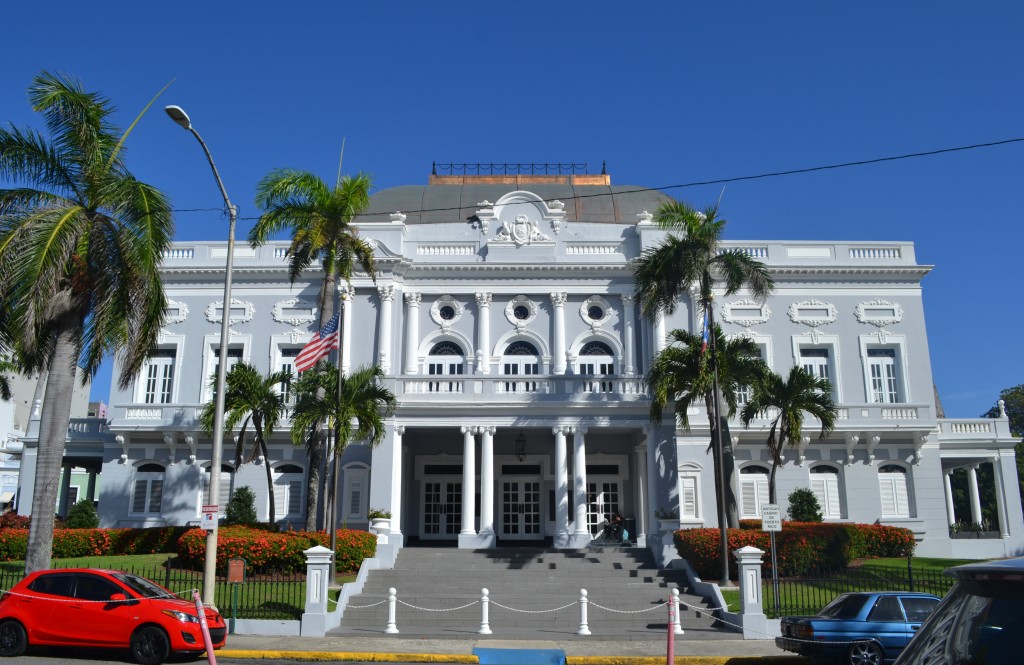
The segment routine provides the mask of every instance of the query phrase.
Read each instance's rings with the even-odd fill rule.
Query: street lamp
[[[229,198],[210,152],[199,133],[193,128],[188,116],[180,106],[170,105],[165,107],[165,111],[174,122],[191,133],[200,144],[207,158],[229,214],[229,226],[218,367],[216,379],[215,410],[213,428],[213,447],[211,459],[208,505],[216,505],[219,500],[224,421],[226,369],[228,353],[234,243],[237,210]],[[202,596],[205,604],[214,605],[218,523],[218,519],[215,514],[213,529],[207,532]]]

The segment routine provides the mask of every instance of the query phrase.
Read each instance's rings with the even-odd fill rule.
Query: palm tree
[[[710,422],[714,421],[714,378],[711,368],[711,354],[702,350],[703,338],[678,328],[668,334],[668,344],[653,360],[647,379],[652,399],[650,417],[653,422],[660,423],[666,406],[672,402],[678,423],[686,431],[691,430],[687,411],[695,403],[703,402]],[[722,398],[728,406],[727,418],[732,416],[738,408],[738,387],[754,383],[768,368],[758,356],[758,346],[751,340],[744,337],[726,339],[717,325],[713,331]],[[736,498],[731,487],[725,487],[727,505],[736,506]],[[718,459],[715,455],[716,475],[716,487],[719,476],[717,472]]]
[[[33,109],[43,114],[50,138],[31,129],[0,128],[0,178],[19,185],[0,191],[0,327],[13,343],[20,368],[26,372],[49,371],[40,426],[36,472],[25,573],[50,567],[53,521],[77,364],[83,366],[85,378],[94,376],[102,360],[115,351],[120,359],[119,387],[128,388],[155,344],[164,317],[165,296],[157,268],[174,232],[170,201],[158,190],[135,179],[124,164],[124,135],[110,122],[115,107],[101,95],[85,92],[80,83],[66,76],[43,72],[34,79],[28,90]]]
[[[796,445],[803,436],[804,413],[809,414],[820,421],[819,439],[825,439],[834,430],[837,410],[831,395],[831,385],[826,379],[814,376],[799,366],[794,366],[786,379],[773,372],[764,373],[753,382],[751,397],[742,410],[741,417],[745,427],[749,427],[751,421],[758,417],[772,418],[766,444],[773,459],[769,479],[769,501],[777,504],[775,478],[778,465],[782,463],[781,453],[784,445]]]
[[[351,373],[340,377],[340,390],[338,368],[322,360],[314,367],[303,373],[295,384],[296,398],[291,419],[293,444],[297,446],[308,445],[313,438],[323,441],[323,428],[333,428],[337,437],[333,453],[335,459],[340,458],[348,444],[353,441],[364,440],[373,448],[385,437],[384,420],[393,414],[397,403],[395,395],[380,383],[384,376],[379,366],[362,366]],[[333,502],[333,495],[328,499]]]
[[[264,212],[247,237],[254,248],[267,242],[272,235],[289,230],[293,238],[288,251],[290,279],[293,283],[319,258],[323,269],[323,279],[318,298],[320,318],[318,327],[322,327],[333,317],[335,309],[334,299],[339,280],[350,282],[356,263],[375,281],[376,271],[372,245],[361,239],[352,223],[355,217],[367,209],[370,202],[371,178],[362,172],[353,177],[341,177],[339,168],[339,176],[333,189],[313,173],[289,169],[277,169],[265,176],[258,185],[256,203]],[[314,437],[306,444],[309,455],[310,484],[307,496],[307,529],[315,529],[314,520],[319,511],[319,474],[323,461],[322,438]]]
[[[266,472],[269,501],[269,524],[276,524],[276,520],[271,461],[266,442],[284,415],[285,407],[283,395],[276,387],[291,380],[291,371],[280,371],[264,376],[252,365],[242,362],[234,365],[226,375],[224,433],[230,433],[241,423],[236,443],[234,472],[239,469],[243,461],[251,461],[262,455]],[[200,415],[200,422],[207,432],[213,432],[215,404],[212,400],[205,405]],[[249,452],[245,454],[247,430],[251,422],[253,430],[253,441]],[[210,378],[211,390],[216,388],[216,376]],[[211,473],[216,473],[220,470],[211,469]]]
[[[713,302],[716,279],[724,282],[724,295],[731,295],[745,287],[755,299],[764,300],[775,285],[764,264],[741,251],[721,251],[721,241],[727,221],[718,217],[717,205],[701,212],[681,201],[671,200],[659,206],[654,215],[655,224],[669,232],[663,241],[643,252],[635,267],[636,296],[643,312],[652,319],[660,311],[670,314],[675,311],[679,298],[693,285],[697,286],[696,307],[706,317],[710,328],[714,328]],[[730,488],[734,498],[736,483],[731,441],[723,431],[726,421],[719,412],[719,421],[712,416],[709,421],[713,442],[717,441],[726,487]],[[720,524],[728,518],[730,526],[738,526],[738,514],[734,499],[720,515]],[[715,336],[711,336],[712,365],[718,357],[714,352]],[[723,504],[719,493],[719,506]]]
[[[12,362],[8,356],[0,354],[0,400],[9,401],[12,397],[12,392],[9,380],[7,374],[17,371],[16,365]]]

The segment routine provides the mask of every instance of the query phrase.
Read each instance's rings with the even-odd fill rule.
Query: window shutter
[[[758,513],[757,500],[757,487],[755,478],[749,478],[741,477],[741,498],[742,516],[746,518],[752,518],[757,517]]]
[[[891,474],[880,474],[879,478],[882,509],[882,516],[896,516],[896,509],[895,484]]]
[[[905,474],[898,474],[894,481],[894,488],[896,515],[903,517],[910,517],[909,506],[908,491]]]
[[[139,479],[135,481],[135,487],[132,506],[132,513],[145,513],[146,509],[146,501],[147,481]]]
[[[827,503],[827,492],[825,479],[822,474],[813,474],[809,485],[819,504],[824,510]]]
[[[831,477],[826,479],[825,486],[826,490],[825,494],[827,503],[823,504],[826,510],[826,516],[832,518],[841,518],[841,507],[839,494],[838,477]]]
[[[149,508],[148,512],[152,514],[158,514],[161,512],[162,494],[162,479],[154,479],[150,481],[150,489]]]
[[[285,513],[286,502],[287,498],[287,486],[283,484],[279,481],[274,484],[274,494],[273,498],[274,502],[275,519],[279,519],[283,517]]]
[[[290,516],[301,516],[302,481],[298,480],[292,480],[288,486],[288,505],[287,514]]]
[[[681,506],[681,516],[684,518],[697,519],[696,496],[696,478],[692,477],[683,477],[681,480],[682,489]]]

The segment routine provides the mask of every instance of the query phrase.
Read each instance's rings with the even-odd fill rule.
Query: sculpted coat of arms
[[[529,219],[524,213],[516,216],[513,222],[505,221],[502,224],[502,228],[497,235],[495,239],[500,241],[513,242],[518,246],[529,244],[534,241],[546,241],[551,239],[541,232],[536,221]]]

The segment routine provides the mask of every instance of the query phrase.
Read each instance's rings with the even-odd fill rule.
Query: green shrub
[[[225,523],[228,525],[251,525],[256,523],[257,519],[255,507],[255,495],[251,488],[247,486],[243,486],[235,489],[228,503],[226,510],[226,518]]]
[[[99,527],[99,518],[92,501],[84,499],[70,507],[65,524],[66,528],[73,529],[90,529]]]
[[[821,507],[813,491],[807,488],[798,488],[791,493],[788,498],[789,504],[789,508],[788,513],[791,520],[799,522],[823,522],[823,517],[821,511]]]
[[[781,532],[776,533],[777,560],[780,576],[793,576],[802,574],[816,568],[841,568],[858,558],[905,557],[912,554],[916,544],[911,529],[873,524],[840,524],[785,522]],[[681,529],[674,534],[674,544],[679,555],[691,564],[699,576],[715,580],[721,572],[719,529]],[[769,533],[751,528],[727,530],[731,575],[735,580],[736,564],[730,553],[737,549],[749,545],[765,551],[765,575],[771,575],[770,538]]]

